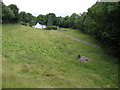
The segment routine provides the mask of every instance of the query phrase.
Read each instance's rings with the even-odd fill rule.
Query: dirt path
[[[69,37],[79,42],[81,42],[92,46],[98,48],[100,48],[100,46],[93,44],[87,41],[80,40],[71,36],[67,34],[63,33],[65,35],[68,37]]]

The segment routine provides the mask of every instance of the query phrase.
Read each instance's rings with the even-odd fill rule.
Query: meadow
[[[110,54],[103,48],[97,48],[86,44],[81,42],[78,42],[68,37],[63,33],[65,33],[81,40],[84,40],[94,44],[100,45],[100,43],[91,36],[85,34],[77,30],[63,28],[60,30],[64,30],[66,31],[48,30],[42,30],[33,28],[28,26],[24,26],[17,24],[3,24],[2,39],[2,59],[3,57],[2,64],[3,65],[2,70],[3,79],[2,86],[4,88],[117,88],[118,86],[118,58],[115,57]],[[80,62],[77,58],[78,53],[79,54],[80,54],[89,58],[90,58],[90,62]]]

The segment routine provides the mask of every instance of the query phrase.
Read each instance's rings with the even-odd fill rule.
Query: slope
[[[63,88],[96,88],[98,87],[101,88],[114,88],[118,87],[118,71],[118,67],[117,63],[118,59],[105,53],[103,49],[94,47],[81,42],[78,42],[68,37],[60,31],[56,31],[52,30],[48,31],[35,29],[35,28],[24,26],[22,26],[18,24],[6,24],[8,25],[3,25],[3,32],[2,36],[3,40],[3,48],[2,46],[3,52],[3,88],[21,88],[19,87],[26,88],[24,87],[31,88]],[[78,53],[79,54],[83,55],[81,56],[86,56],[91,59],[90,61],[86,63],[84,62],[80,62],[77,58]],[[90,42],[96,44],[95,40],[92,38],[87,38],[91,36],[89,36],[82,33],[79,33],[80,37],[84,39],[84,38]]]

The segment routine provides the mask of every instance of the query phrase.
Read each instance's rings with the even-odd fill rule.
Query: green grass
[[[83,31],[73,29],[65,28],[61,28],[60,31],[61,29],[63,33],[70,35],[76,38],[81,40],[90,42],[91,43],[101,45],[99,41],[98,43],[98,40],[97,40],[93,37],[82,32]]]
[[[31,27],[23,26],[22,26],[18,24],[6,24],[8,25],[3,25],[3,31],[2,35],[3,41],[3,48],[2,46],[3,52],[3,88],[57,88],[117,88],[118,86],[118,77],[117,79],[118,71],[118,67],[117,63],[118,59],[105,53],[103,49],[87,45],[81,42],[78,42],[70,38],[65,36],[62,31],[58,31],[52,30],[48,31],[35,29]],[[77,38],[88,41],[92,43],[96,44],[96,40],[90,36],[82,33],[81,32],[77,33],[77,30],[70,30],[65,32]],[[89,62],[80,62],[77,58],[78,53],[79,54],[83,55],[81,56],[86,56],[91,59]]]

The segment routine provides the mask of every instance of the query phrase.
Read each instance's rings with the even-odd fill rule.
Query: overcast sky
[[[92,5],[96,3],[97,0],[3,0],[3,1],[5,5],[16,4],[19,8],[20,11],[24,11],[28,13],[28,12],[36,16],[40,14],[45,14],[43,15],[50,13],[55,13],[57,17],[58,16],[64,16],[71,15],[73,13],[77,13],[77,14],[81,13],[86,12],[88,8],[92,6]]]

